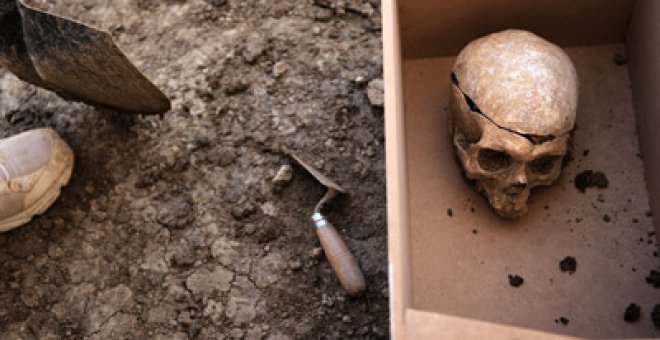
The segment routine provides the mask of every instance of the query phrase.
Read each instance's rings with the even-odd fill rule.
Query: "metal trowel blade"
[[[336,191],[340,193],[346,193],[346,191],[340,186],[329,178],[324,175],[316,169],[310,164],[306,162],[294,153],[289,149],[283,146],[283,151],[292,158],[300,165],[323,185],[328,188]]]
[[[104,106],[121,110],[144,113],[161,113],[170,109],[170,100],[131,63],[125,55],[115,44],[108,32],[96,29],[75,21],[41,11],[26,5],[20,0],[0,0],[0,64],[24,80],[54,91],[66,99],[79,100],[90,104]]]

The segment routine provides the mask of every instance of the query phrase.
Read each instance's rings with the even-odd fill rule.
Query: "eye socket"
[[[498,171],[507,168],[511,165],[511,157],[507,153],[500,151],[489,149],[483,149],[479,151],[477,160],[480,166],[483,170],[490,171]]]
[[[550,172],[554,167],[557,162],[561,160],[561,156],[545,155],[547,156],[542,156],[530,162],[529,166],[532,172],[539,174],[546,174]]]

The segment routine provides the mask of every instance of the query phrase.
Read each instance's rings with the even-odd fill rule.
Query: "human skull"
[[[482,192],[499,215],[506,218],[515,218],[527,213],[527,201],[532,188],[541,185],[549,185],[557,179],[560,173],[563,159],[567,152],[569,138],[575,124],[578,94],[578,78],[573,64],[561,48],[529,32],[520,30],[506,30],[477,39],[467,45],[458,56],[451,74],[453,106],[450,116],[450,132],[458,157],[467,177],[475,181],[477,189]]]

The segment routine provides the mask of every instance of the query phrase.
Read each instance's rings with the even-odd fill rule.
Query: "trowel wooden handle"
[[[313,219],[317,227],[316,232],[329,263],[335,272],[343,288],[351,295],[355,296],[360,295],[365,291],[366,287],[365,279],[357,261],[344,241],[332,224],[330,224],[320,213],[315,213]]]

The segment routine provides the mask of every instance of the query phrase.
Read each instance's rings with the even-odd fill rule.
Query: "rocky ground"
[[[382,73],[380,30],[380,3],[376,0],[317,1],[255,0],[30,0],[29,4],[109,30],[123,50],[172,100],[173,109],[162,115],[134,115],[65,101],[48,92],[23,83],[0,69],[0,138],[37,127],[54,127],[72,147],[76,155],[74,176],[53,208],[24,227],[0,236],[0,339],[375,339],[388,337],[388,310],[383,131],[383,114],[379,96]],[[281,146],[289,147],[351,191],[335,204],[329,216],[347,240],[365,272],[369,291],[357,299],[345,295],[324,257],[310,223],[310,212],[324,191],[312,178],[293,165],[293,179],[272,183],[278,172],[293,164],[281,151]]]

